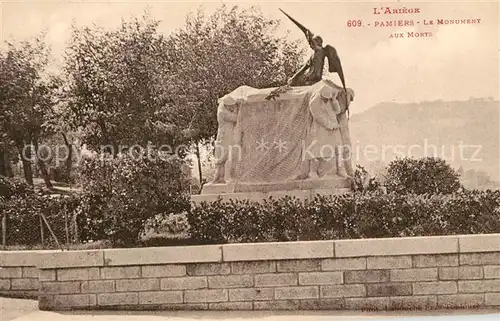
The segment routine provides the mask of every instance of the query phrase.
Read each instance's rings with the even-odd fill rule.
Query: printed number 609
[[[347,26],[350,27],[361,27],[362,25],[362,20],[348,20],[347,22]]]

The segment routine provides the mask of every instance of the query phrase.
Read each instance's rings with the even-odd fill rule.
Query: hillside
[[[488,99],[471,99],[467,101],[445,102],[441,101],[413,104],[381,103],[361,113],[352,115],[350,123],[356,162],[365,166],[376,160],[388,163],[397,156],[439,156],[445,159],[457,169],[462,166],[465,171],[472,169],[485,171],[495,180],[500,180],[500,106],[499,102]]]

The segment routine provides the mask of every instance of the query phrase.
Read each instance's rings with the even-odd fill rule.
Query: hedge
[[[288,196],[277,199],[270,198],[261,203],[247,201],[226,201],[204,202],[193,207],[188,216],[191,238],[204,244],[259,242],[368,238],[493,233],[500,233],[500,191],[489,191],[467,190],[448,195],[361,193],[341,195],[320,196],[304,202]]]

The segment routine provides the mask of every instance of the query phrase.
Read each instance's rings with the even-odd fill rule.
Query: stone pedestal
[[[231,199],[236,200],[241,200],[262,201],[270,197],[277,198],[283,197],[287,195],[302,200],[315,197],[315,195],[325,195],[350,193],[351,180],[342,178],[336,178],[334,179],[304,180],[287,181],[285,182],[259,183],[238,183],[216,184],[208,184],[204,186],[201,195],[192,195],[191,199],[193,203],[198,204],[202,202],[212,202],[221,199],[226,202]]]

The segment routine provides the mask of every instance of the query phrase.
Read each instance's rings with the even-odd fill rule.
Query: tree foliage
[[[31,148],[27,148],[23,156],[25,146],[33,144],[36,150],[39,142],[47,132],[44,126],[51,114],[51,109],[54,103],[53,99],[54,79],[47,72],[47,66],[49,59],[49,50],[44,41],[43,35],[33,39],[16,43],[6,42],[6,49],[0,53],[0,133],[5,144],[17,148],[23,162],[24,174],[28,183],[32,184],[31,153]],[[43,162],[39,162],[39,166],[44,166]]]
[[[75,129],[79,127],[84,129],[82,140],[92,148],[99,149],[100,144],[114,146],[116,153],[119,145],[131,146],[137,144],[144,146],[148,143],[175,145],[180,139],[177,116],[169,97],[169,85],[171,80],[170,63],[166,48],[167,43],[163,35],[158,32],[159,22],[146,16],[128,21],[122,21],[122,25],[117,29],[109,31],[98,26],[80,29],[73,27],[73,33],[66,57],[65,71],[68,82],[66,90],[67,98],[67,122]]]
[[[282,37],[277,32],[281,21],[266,18],[258,8],[243,9],[223,5],[209,17],[200,10],[195,14],[188,16],[184,27],[171,35],[168,40],[169,57],[173,59],[172,67],[177,81],[175,88],[177,97],[186,97],[194,103],[194,110],[190,105],[181,116],[190,119],[191,138],[196,141],[213,138],[217,129],[217,100],[242,85],[258,88],[272,87],[284,84],[300,65],[304,51],[297,42],[291,42],[285,33]]]
[[[388,165],[386,181],[387,192],[423,194],[448,194],[453,193],[459,190],[461,186],[459,180],[459,175],[445,160],[433,157],[427,157],[416,159],[410,158],[398,159],[394,160]]]

